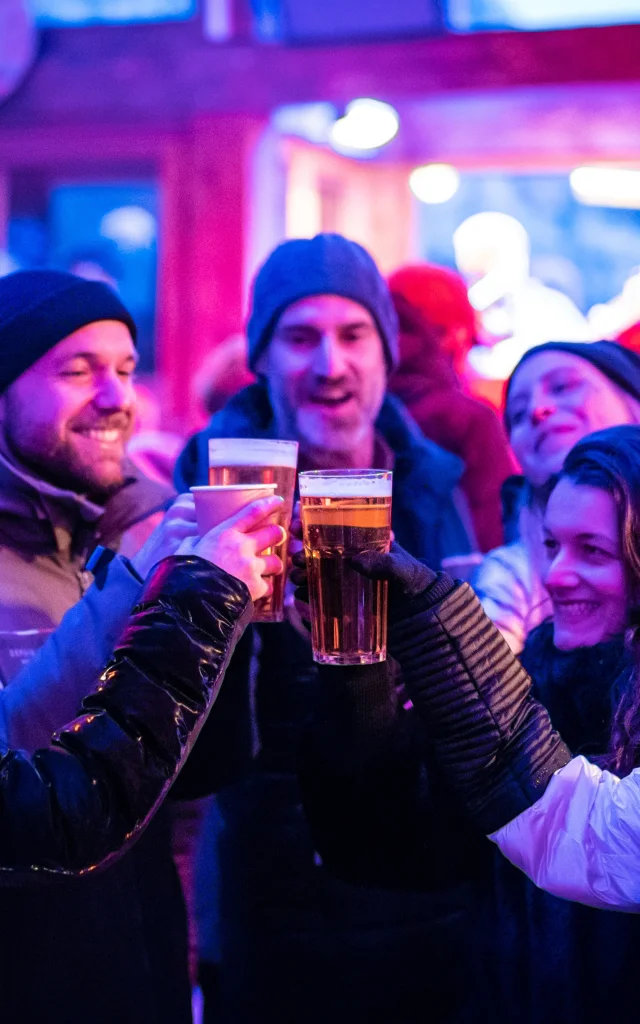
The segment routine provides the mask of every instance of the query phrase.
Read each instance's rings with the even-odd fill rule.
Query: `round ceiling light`
[[[136,205],[131,205],[116,208],[110,211],[101,219],[100,231],[103,236],[112,240],[123,250],[131,251],[150,248],[155,240],[157,227],[155,217],[148,210]]]
[[[399,129],[399,117],[397,111],[390,105],[381,101],[363,98],[355,100],[348,105],[344,116],[336,121],[331,128],[330,141],[332,148],[341,153],[354,154],[378,150],[390,142],[396,135]]]
[[[460,174],[454,166],[442,163],[433,163],[416,168],[412,171],[409,178],[409,185],[414,196],[423,203],[435,205],[445,203],[453,197],[458,190],[460,182]]]

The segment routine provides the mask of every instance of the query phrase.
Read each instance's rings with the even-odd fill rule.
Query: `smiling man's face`
[[[358,464],[357,454],[371,443],[375,421],[384,399],[387,375],[384,348],[374,319],[365,307],[351,300],[336,295],[322,295],[303,299],[287,307],[278,320],[272,337],[258,363],[258,371],[266,378],[280,437],[298,440],[302,450],[310,461],[321,466],[331,463],[338,466]]]
[[[0,399],[0,409],[6,441],[15,455],[38,476],[58,486],[101,500],[122,484],[125,448],[134,426],[135,397],[133,381],[137,355],[128,327],[118,321],[100,321],[87,325],[61,341],[17,379]]]

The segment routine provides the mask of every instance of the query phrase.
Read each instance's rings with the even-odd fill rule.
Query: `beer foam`
[[[299,480],[301,496],[335,498],[349,497],[356,498],[372,497],[377,498],[392,497],[392,478],[350,475],[340,477],[328,475],[308,476],[301,474]]]
[[[298,446],[296,442],[267,439],[221,438],[209,439],[209,467],[244,466],[258,466],[283,467],[296,469],[297,465]]]

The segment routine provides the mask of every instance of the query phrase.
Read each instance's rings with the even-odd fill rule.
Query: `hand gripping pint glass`
[[[338,665],[369,664],[386,660],[388,586],[386,582],[368,580],[347,564],[348,556],[371,550],[386,552],[390,546],[391,524],[392,476],[390,471],[338,470],[301,473],[299,477],[303,534],[308,573],[313,653],[315,662]]]
[[[209,439],[209,485],[266,484],[275,483],[275,493],[284,498],[284,504],[277,517],[277,522],[288,531],[290,526],[294,497],[298,448],[297,442],[263,439],[227,438]],[[282,622],[284,617],[284,599],[285,573],[273,578],[273,592],[255,603],[254,622]],[[287,541],[283,542],[272,550],[282,558],[285,568],[287,560]]]

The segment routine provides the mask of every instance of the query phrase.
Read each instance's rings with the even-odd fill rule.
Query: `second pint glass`
[[[388,471],[338,470],[300,473],[299,479],[303,533],[308,575],[314,661],[324,664],[346,665],[375,663],[386,660],[387,618],[387,582],[368,580],[347,564],[348,556],[371,550],[386,552],[390,547],[391,520],[392,473]]]
[[[209,440],[209,485],[263,484],[276,483],[275,493],[284,498],[284,504],[277,521],[288,531],[290,526],[295,488],[298,446],[297,442],[267,439],[215,438]],[[273,578],[273,593],[257,601],[255,605],[254,622],[282,622],[284,617],[284,599],[285,573]],[[286,541],[273,550],[282,558],[285,568],[287,561]]]

